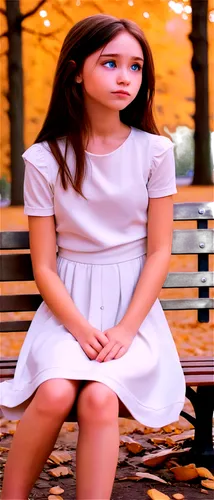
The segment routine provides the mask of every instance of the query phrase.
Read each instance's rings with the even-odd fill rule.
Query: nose
[[[130,82],[130,77],[129,72],[127,68],[120,68],[117,77],[117,83],[119,84],[123,83],[122,84],[128,85]]]

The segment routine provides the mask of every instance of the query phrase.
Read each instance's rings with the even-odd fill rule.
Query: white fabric
[[[75,192],[70,185],[66,192],[62,188],[57,164],[46,142],[32,145],[23,155],[26,167],[24,191],[26,215],[55,215],[57,238],[59,253],[57,260],[58,273],[78,308],[93,326],[103,331],[117,324],[126,312],[146,259],[147,211],[149,197],[161,197],[176,193],[175,167],[172,143],[168,138],[147,133],[132,127],[129,137],[119,148],[109,154],[99,155],[86,152],[87,171],[83,186],[83,190],[86,200]],[[19,357],[14,379],[1,383],[1,406],[4,416],[12,420],[20,418],[27,404],[27,400],[41,383],[52,378],[62,378],[99,381],[110,387],[118,396],[136,420],[148,426],[159,427],[177,420],[185,400],[185,380],[175,345],[161,305],[157,299],[139,329],[127,353],[120,359],[102,363],[90,360],[74,337],[63,326],[43,302],[37,311],[25,338]],[[72,174],[74,171],[74,154],[71,147],[68,151],[67,161]],[[63,154],[65,141],[61,138],[59,145]]]

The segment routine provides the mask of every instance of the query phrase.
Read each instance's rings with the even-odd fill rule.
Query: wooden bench
[[[214,286],[213,272],[209,271],[209,254],[213,253],[213,229],[208,228],[208,220],[213,220],[214,210],[214,203],[174,203],[174,221],[196,221],[196,229],[183,229],[174,229],[173,236],[172,255],[197,255],[197,270],[193,272],[170,272],[162,288],[198,288],[198,298],[184,298],[166,299],[160,300],[164,311],[197,310],[198,320],[201,324],[209,322],[209,310],[213,309],[214,301],[209,294],[209,289]],[[212,421],[214,406],[214,359],[210,356],[181,357],[181,361],[186,381],[186,395],[194,407],[195,417],[183,411],[182,415],[195,426],[195,436],[191,450],[191,456],[196,462],[206,464],[214,455],[212,440]],[[0,232],[1,242],[1,281],[7,282],[34,281],[29,250],[29,238],[28,231],[22,232]],[[43,298],[37,293],[33,294],[14,294],[2,296],[0,310],[4,312],[36,311]],[[31,322],[19,319],[1,321],[1,332],[27,332]],[[18,358],[0,358],[0,378],[4,380],[13,377]],[[66,420],[71,421],[75,419],[75,413],[71,413]],[[121,411],[120,416],[131,416]],[[192,342],[194,342],[194,332],[192,332]]]

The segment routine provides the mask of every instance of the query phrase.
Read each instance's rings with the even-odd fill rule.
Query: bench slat
[[[31,322],[32,321],[8,321],[4,322],[4,321],[0,323],[0,332],[10,332],[8,333],[15,332],[25,332],[29,329]]]
[[[190,376],[189,374],[185,376],[186,385],[189,386],[203,386],[207,385],[212,386],[214,382],[212,377],[211,376],[206,374],[194,375],[191,374]]]
[[[190,254],[197,253],[213,253],[213,239],[214,229],[181,229],[176,230],[176,228],[173,232],[172,253]],[[23,249],[29,249],[29,235],[28,231],[22,232],[0,232],[0,247],[2,250]],[[198,243],[204,243],[204,247],[200,247]]]
[[[1,276],[0,281],[30,281],[34,280],[30,254],[22,254],[16,255],[11,254],[11,255],[0,255]],[[163,288],[187,288],[214,287],[214,272],[208,271],[206,272],[172,272],[168,273],[167,277],[163,285]]]
[[[4,254],[0,256],[1,280],[2,281],[30,281],[34,280],[33,274],[30,254]]]
[[[197,254],[206,253],[210,254],[214,253],[214,248],[213,244],[214,238],[214,229],[202,229],[190,230],[174,230],[173,233],[172,250],[172,254]]]
[[[42,297],[38,294],[21,294],[19,295],[2,295],[0,303],[0,312],[7,312],[36,311],[42,301]],[[187,310],[210,309],[214,309],[214,299],[210,298],[198,298],[196,299],[161,299],[160,302],[164,310]],[[0,330],[1,331],[19,331],[17,330],[13,330],[14,326],[13,325],[18,322],[11,322],[6,323],[11,325],[11,330]]]
[[[209,374],[214,376],[214,367],[212,366],[206,366],[200,367],[202,366],[194,367],[184,366],[183,369],[184,373],[189,375],[192,374]],[[214,377],[213,379],[213,384],[214,382]]]
[[[174,216],[173,214],[174,220],[196,220],[200,219],[213,220],[214,216],[214,202],[193,202],[188,203],[175,203],[173,208]]]

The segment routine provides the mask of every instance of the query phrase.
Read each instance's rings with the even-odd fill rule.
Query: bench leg
[[[195,414],[195,420],[194,424],[195,428],[195,436],[192,448],[190,454],[195,460],[198,464],[209,465],[214,466],[214,453],[212,435],[212,425],[214,406],[214,386],[201,386],[197,388],[197,393],[191,387],[187,387],[186,396],[191,402],[194,408]],[[184,411],[184,417],[188,419],[186,414]]]

